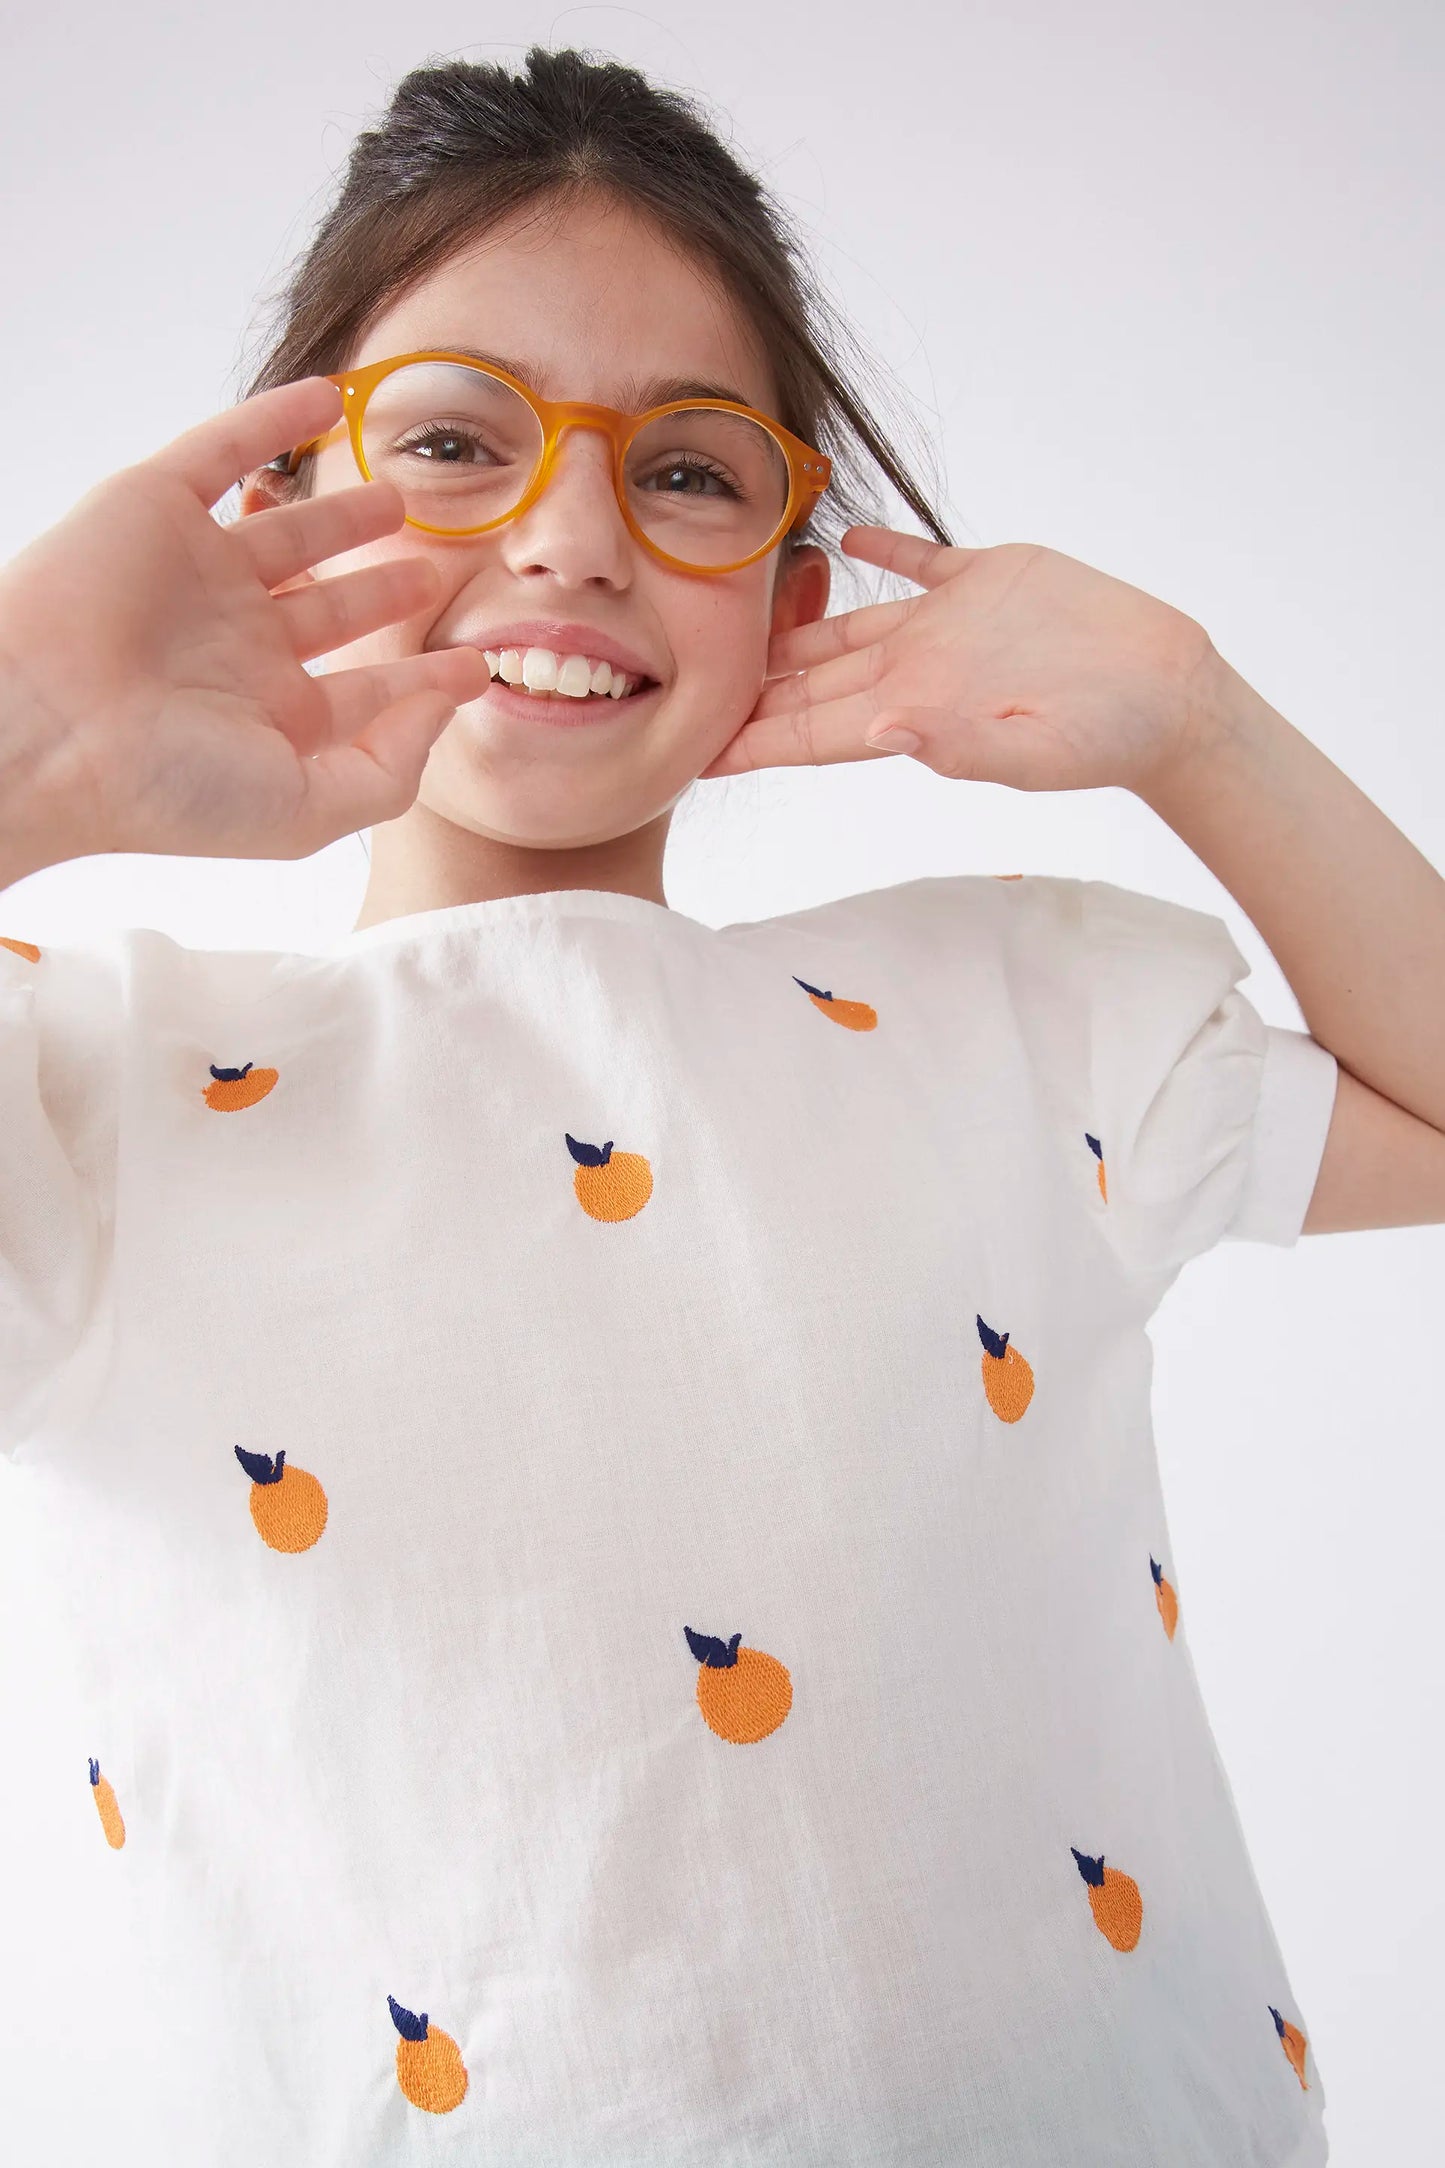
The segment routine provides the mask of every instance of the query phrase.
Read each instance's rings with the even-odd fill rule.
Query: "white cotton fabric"
[[[1294,1243],[1324,1150],[1337,1068],[1312,1038],[1266,1025],[1237,986],[1248,967],[1220,919],[1095,881],[932,878],[719,930],[637,897],[574,890],[461,905],[354,931],[322,953],[194,952],[153,930],[0,958],[0,1850],[0,2141],[6,2158],[58,2168],[475,2168],[1315,2168],[1327,2155],[1312,2047],[1302,2089],[1269,2011],[1308,2034],[1265,1912],[1188,1657],[1188,1591],[1167,1637],[1149,1560],[1177,1587],[1151,1434],[1149,1317],[1181,1266],[1224,1238]],[[792,1701],[764,1737],[730,1739],[706,1721],[690,1631],[773,1659]],[[315,1475],[329,1503],[324,1533],[300,1553],[263,1542],[236,1446]],[[444,2112],[405,2097],[388,1997],[456,2042],[468,2090]],[[629,1219],[597,1220],[580,1205],[567,1137],[647,1159],[653,1194]],[[1137,1945],[1122,1951],[1098,1927],[1073,1848],[1134,1879],[1144,1907]],[[1015,1421],[989,1404],[978,1318],[1032,1366],[1034,1395]],[[276,1069],[274,1089],[238,1112],[207,1106],[211,1067]],[[106,1843],[87,1764],[95,1757],[125,1819],[124,1847]],[[876,1028],[848,1029],[830,1004],[870,1004]]]

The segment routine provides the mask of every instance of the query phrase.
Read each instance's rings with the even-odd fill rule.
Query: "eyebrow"
[[[619,387],[621,403],[626,411],[645,411],[651,407],[689,398],[718,398],[745,405],[752,405],[737,388],[685,377],[660,377],[641,383],[628,380]],[[436,343],[429,351],[452,352],[496,367],[536,388],[544,372],[529,360],[504,357],[463,344]]]

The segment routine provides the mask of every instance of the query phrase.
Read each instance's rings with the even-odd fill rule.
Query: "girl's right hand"
[[[0,782],[6,830],[24,834],[26,856],[42,864],[101,851],[298,859],[359,828],[400,815],[414,802],[430,748],[458,704],[481,694],[490,679],[480,651],[454,647],[313,677],[303,663],[439,601],[440,579],[426,559],[402,558],[274,592],[315,564],[401,527],[403,500],[392,484],[373,482],[219,524],[210,509],[242,476],[336,422],[342,398],[324,377],[307,378],[267,391],[190,429],[154,455],[105,479],[0,572]]]

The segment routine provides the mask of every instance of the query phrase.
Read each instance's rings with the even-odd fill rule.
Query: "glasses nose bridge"
[[[621,430],[632,418],[618,410],[600,403],[577,401],[548,402],[545,410],[558,429],[559,434],[568,427],[581,425],[598,429],[610,434],[615,429]]]
[[[621,458],[623,441],[631,418],[607,406],[590,402],[547,402],[544,411],[549,440],[540,487],[544,489],[555,479],[564,437],[572,430],[588,431],[603,437],[608,452],[608,474],[615,494],[621,504]]]
[[[615,468],[629,419],[618,411],[601,404],[586,402],[551,403],[548,414],[552,435],[552,462],[560,451],[563,438],[571,431],[578,429],[601,435],[607,444],[612,463]]]

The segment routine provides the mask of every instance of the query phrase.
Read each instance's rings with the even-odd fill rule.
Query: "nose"
[[[603,432],[585,424],[566,424],[555,450],[551,471],[539,497],[520,515],[501,529],[503,556],[514,573],[549,572],[570,586],[601,579],[616,587],[625,584],[634,543],[623,518],[613,484],[611,443]]]

